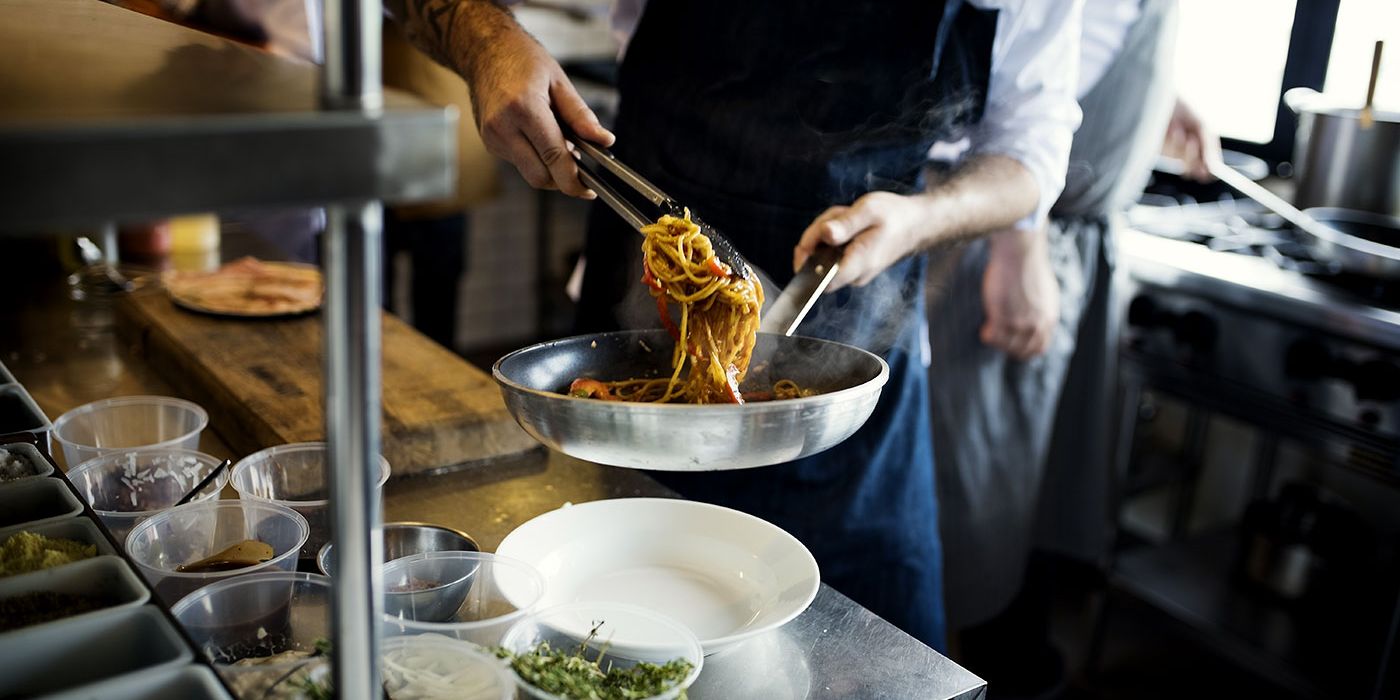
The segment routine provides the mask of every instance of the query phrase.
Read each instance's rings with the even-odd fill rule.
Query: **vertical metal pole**
[[[332,539],[336,544],[332,598],[333,680],[338,698],[374,698],[382,694],[379,663],[382,581],[378,566],[382,549],[382,510],[375,491],[380,450],[380,340],[381,210],[377,201],[328,208],[324,252],[326,291],[324,331],[324,381],[327,440],[331,465],[329,484]],[[379,0],[324,0],[324,58],[321,86],[322,108],[376,112],[382,108],[380,68],[381,8]]]
[[[324,0],[324,40],[325,58],[321,74],[321,95],[323,107],[334,109],[356,109],[376,111],[382,108],[383,99],[381,77],[381,39],[382,5],[379,0]]]
[[[332,537],[336,551],[333,570],[332,613],[334,685],[339,698],[377,698],[381,686],[378,660],[383,583],[379,566],[382,549],[382,509],[376,488],[380,447],[380,301],[381,211],[377,202],[354,207],[330,207],[327,212],[327,229],[323,248],[326,277],[326,301],[324,309],[324,381],[327,439],[330,459],[329,484]]]

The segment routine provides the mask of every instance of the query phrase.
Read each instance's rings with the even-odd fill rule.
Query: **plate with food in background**
[[[324,285],[320,270],[314,266],[300,263],[264,261],[248,256],[225,264],[216,270],[196,272],[180,271],[167,272],[162,278],[173,303],[188,310],[214,315],[247,318],[281,317],[310,313],[320,308],[324,293]]]

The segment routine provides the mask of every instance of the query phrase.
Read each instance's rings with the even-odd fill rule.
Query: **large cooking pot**
[[[1375,110],[1371,127],[1363,128],[1359,120],[1360,109],[1339,107],[1328,103],[1327,97],[1305,86],[1287,91],[1284,96],[1285,103],[1298,117],[1298,129],[1294,152],[1295,205],[1301,209],[1313,207],[1337,207],[1400,217],[1400,113]]]

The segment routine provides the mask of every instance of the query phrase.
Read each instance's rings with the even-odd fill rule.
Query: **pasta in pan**
[[[809,394],[788,379],[777,382],[772,391],[743,393],[738,389],[749,369],[765,292],[755,276],[736,273],[716,257],[711,241],[687,215],[683,217],[664,216],[644,229],[642,282],[655,299],[662,322],[675,341],[669,377],[607,381],[586,378],[575,380],[569,389],[572,396],[637,402],[720,403],[744,403],[746,399],[793,398]],[[671,304],[678,306],[678,320],[671,319]]]

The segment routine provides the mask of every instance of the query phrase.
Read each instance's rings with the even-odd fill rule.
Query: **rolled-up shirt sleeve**
[[[982,119],[970,137],[971,154],[1000,154],[1017,160],[1029,171],[1039,188],[1038,202],[1033,214],[1017,224],[1025,228],[1041,225],[1064,186],[1072,139],[1082,117],[1076,98],[1079,64],[1079,46],[1083,0],[970,0],[974,6],[999,10],[985,110]]]

